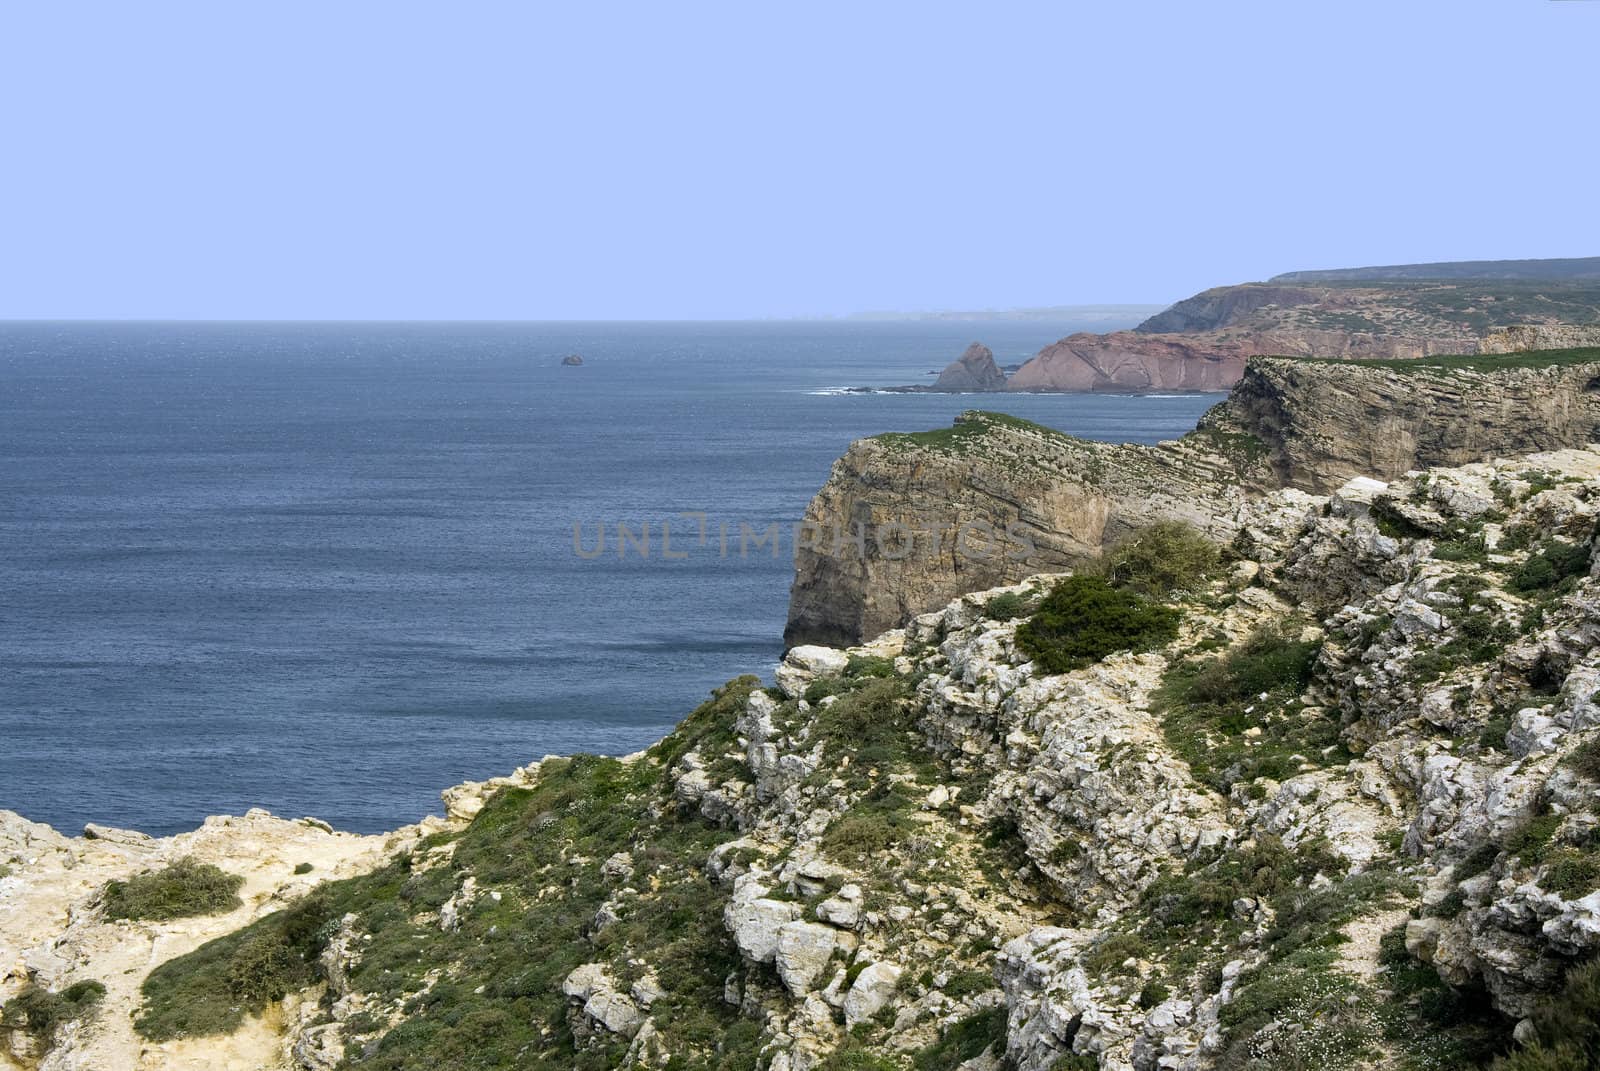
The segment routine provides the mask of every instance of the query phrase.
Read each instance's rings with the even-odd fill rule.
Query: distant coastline
[[[1001,309],[916,311],[870,310],[839,316],[797,316],[789,319],[807,322],[1048,322],[1067,320],[1088,322],[1101,326],[1121,324],[1129,327],[1164,310],[1168,304],[1119,304],[1070,305]]]

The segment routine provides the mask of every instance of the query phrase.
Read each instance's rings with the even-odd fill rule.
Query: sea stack
[[[577,354],[570,354],[563,357],[560,363],[564,366],[581,366],[584,362],[582,357]]]
[[[934,386],[935,390],[966,391],[1004,390],[1007,381],[1005,375],[996,364],[991,349],[975,341],[966,350],[959,359],[947,366],[940,374]]]

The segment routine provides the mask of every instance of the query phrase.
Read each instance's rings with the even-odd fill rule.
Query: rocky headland
[[[0,824],[1,1064],[32,1069],[760,1068],[769,1071],[1019,1071],[1477,1067],[1532,1071],[1580,1066],[1600,1033],[1592,993],[1600,931],[1600,625],[1600,450],[1585,447],[1353,481],[1324,495],[1284,488],[1227,504],[1224,545],[1169,523],[1131,529],[1106,572],[1040,575],[956,598],[861,646],[793,648],[767,685],[752,676],[729,681],[654,748],[626,759],[547,758],[496,781],[447,791],[447,816],[385,837],[353,837],[257,813],[158,841],[111,829],[72,839],[8,814]],[[236,906],[163,920],[129,917],[127,888],[186,858],[240,878]]]
[[[1216,287],[1179,302],[1127,331],[1074,334],[1045,347],[1007,379],[988,378],[982,386],[954,365],[946,370],[962,378],[962,390],[1057,391],[1213,391],[1229,389],[1240,378],[1250,357],[1264,355],[1360,359],[1410,359],[1440,355],[1493,354],[1600,345],[1600,257],[1577,260],[1474,262],[1289,273],[1265,282]]]
[[[1408,470],[1587,444],[1600,436],[1600,350],[1572,350],[1509,358],[1454,358],[1366,363],[1310,359],[1253,358],[1228,398],[1206,414],[1193,434],[1154,446],[1109,444],[1079,439],[1014,418],[979,412],[965,413],[950,430],[882,435],[853,443],[806,510],[806,525],[820,537],[798,546],[786,638],[787,643],[854,643],[944,604],[966,591],[1017,581],[1029,572],[1070,567],[1098,558],[1102,547],[1161,517],[1182,518],[1223,541],[1234,535],[1240,503],[1280,486],[1326,494],[1356,476],[1392,480]],[[962,553],[959,530],[972,525],[1017,536],[1031,548],[1026,555]],[[906,553],[899,540],[872,537],[900,526],[922,534]]]

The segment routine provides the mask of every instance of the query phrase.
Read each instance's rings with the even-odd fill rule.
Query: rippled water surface
[[[172,833],[210,815],[258,806],[372,832],[436,811],[440,787],[505,771],[548,752],[631,752],[655,739],[714,685],[743,671],[767,672],[779,651],[791,564],[782,558],[692,553],[683,560],[574,554],[573,523],[641,526],[689,510],[732,525],[793,521],[853,437],[933,427],[980,403],[1090,438],[1149,442],[1182,434],[1217,397],[841,395],[843,385],[923,382],[976,336],[1013,364],[1079,324],[0,324],[0,805],[72,831],[88,820]],[[582,368],[559,365],[569,351],[585,356]]]

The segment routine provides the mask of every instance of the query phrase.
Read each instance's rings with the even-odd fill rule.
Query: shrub
[[[1189,763],[1197,777],[1220,791],[1229,792],[1234,784],[1266,777],[1281,779],[1298,772],[1304,762],[1341,751],[1340,725],[1331,711],[1304,707],[1299,698],[1310,682],[1320,644],[1295,640],[1278,628],[1259,629],[1232,651],[1211,658],[1177,663],[1169,669],[1155,698],[1169,744]],[[1252,729],[1260,730],[1253,739],[1244,735]]]
[[[998,984],[990,972],[982,970],[967,970],[954,975],[943,988],[942,992],[952,1000],[996,989]]]
[[[1553,588],[1570,578],[1583,574],[1588,570],[1590,551],[1588,547],[1559,540],[1550,540],[1543,544],[1510,578],[1510,586],[1516,591],[1531,592]]]
[[[201,915],[218,914],[233,910],[242,904],[236,893],[243,883],[243,877],[226,873],[215,866],[185,857],[160,870],[139,875],[125,881],[109,881],[103,893],[104,915],[109,919],[146,920],[164,920]]]
[[[1169,987],[1152,979],[1143,986],[1138,998],[1139,1007],[1148,1011],[1166,1001],[1170,996],[1171,992]]]
[[[314,868],[310,862],[302,862],[295,866],[293,872],[296,875],[302,875],[310,873]]]
[[[851,678],[885,678],[894,676],[895,672],[893,659],[879,656],[853,654],[848,657],[845,675]]]
[[[1017,631],[1017,644],[1040,668],[1049,673],[1062,673],[1088,666],[1117,651],[1147,651],[1170,642],[1176,637],[1179,614],[1130,591],[1115,588],[1101,576],[1072,576],[1058,583],[1036,611]]]
[[[984,611],[986,618],[998,621],[1009,621],[1027,615],[1031,610],[1031,600],[1019,593],[1007,592],[990,598],[985,605]]]
[[[882,782],[852,810],[834,821],[824,833],[821,843],[825,851],[840,858],[878,855],[893,847],[920,829],[919,824],[911,818],[911,801],[897,788]]]
[[[1485,842],[1477,846],[1464,857],[1454,868],[1453,877],[1457,882],[1462,882],[1488,871],[1499,856],[1499,846],[1491,842]]]
[[[850,754],[863,770],[874,763],[892,762],[903,756],[907,746],[906,734],[911,727],[910,716],[903,702],[907,694],[907,685],[899,678],[868,678],[859,686],[841,694],[836,702],[815,714],[813,737],[825,741],[829,755]]]
[[[1600,882],[1600,858],[1571,849],[1563,849],[1549,854],[1545,862],[1545,874],[1541,885],[1568,898],[1592,892]]]
[[[1115,934],[1105,938],[1083,958],[1083,966],[1091,975],[1098,976],[1121,971],[1126,960],[1144,958],[1150,954],[1150,947],[1146,941],[1133,934]]]
[[[914,1062],[917,1071],[950,1071],[975,1059],[991,1049],[1003,1050],[1006,1036],[1007,1010],[1004,1004],[971,1014],[947,1028],[939,1039],[916,1054]]]
[[[1262,694],[1287,690],[1297,694],[1309,684],[1320,644],[1292,639],[1282,629],[1270,626],[1256,631],[1236,648],[1201,665],[1198,670],[1178,680],[1174,695],[1185,703],[1217,705],[1252,701]]]
[[[1581,776],[1592,781],[1600,781],[1600,734],[1583,742],[1568,755],[1566,761],[1567,765]]]
[[[237,1028],[247,1014],[254,1014],[292,991],[313,983],[317,978],[316,959],[327,942],[337,918],[326,895],[319,891],[242,929],[156,967],[140,987],[144,1002],[134,1026],[144,1038],[156,1041],[227,1033]]]
[[[1529,864],[1537,864],[1541,862],[1556,832],[1564,820],[1562,816],[1550,812],[1533,816],[1508,833],[1504,845],[1505,850]]]
[[[105,986],[98,981],[84,980],[75,983],[58,992],[53,992],[30,982],[0,1009],[0,1028],[8,1032],[19,1031],[36,1037],[47,1048],[52,1044],[57,1029],[67,1022],[85,1018],[105,995]]]
[[[1214,574],[1220,563],[1219,549],[1192,525],[1181,521],[1165,521],[1146,527],[1127,540],[1117,544],[1105,556],[1105,574],[1115,586],[1160,598],[1192,587]]]

